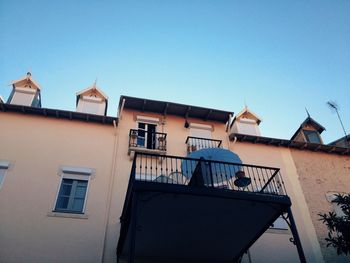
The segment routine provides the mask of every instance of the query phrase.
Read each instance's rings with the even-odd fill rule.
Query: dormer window
[[[323,144],[320,134],[326,129],[318,123],[313,119],[308,115],[308,116],[291,138],[291,140],[302,142],[312,143],[319,144]]]
[[[32,78],[31,73],[26,73],[28,74],[24,77],[18,80],[12,82],[13,89],[9,98],[8,101],[9,104],[13,104],[27,106],[37,107],[41,107],[40,89],[40,85]]]
[[[303,132],[307,141],[308,142],[312,143],[316,143],[320,144],[322,143],[319,135],[317,131],[311,130],[303,130]]]
[[[231,133],[245,134],[246,135],[260,136],[260,132],[259,125],[261,122],[261,118],[259,117],[249,109],[246,106],[241,112],[236,115],[230,127],[231,129]]]
[[[80,103],[78,105],[77,111],[80,112],[82,112],[92,114],[104,115],[105,105],[106,104],[102,103],[102,99],[100,98],[85,96],[84,96],[80,99]]]
[[[30,106],[34,98],[35,94],[35,90],[34,90],[30,88],[15,88],[15,91],[12,98],[11,103],[12,104],[21,105]]]
[[[91,114],[100,115],[106,115],[107,110],[108,98],[96,85],[96,82],[93,86],[81,91],[77,93],[77,111],[80,112]]]

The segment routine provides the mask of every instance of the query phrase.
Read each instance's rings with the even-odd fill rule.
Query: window
[[[58,211],[77,213],[82,213],[83,211],[85,200],[87,188],[88,181],[84,180],[62,179],[62,181],[59,193],[57,199],[55,210]]]
[[[212,148],[212,141],[210,140],[212,137],[212,126],[210,125],[200,124],[194,123],[190,123],[190,128],[189,133],[192,138],[189,139],[187,147],[188,147],[187,151],[190,152],[198,150],[205,148]],[[204,140],[207,139],[209,140]]]
[[[205,138],[210,139],[212,138],[212,126],[208,125],[192,123],[190,125],[190,136],[195,137]]]
[[[309,130],[303,130],[304,134],[306,138],[307,142],[320,144],[322,143],[320,139],[319,135],[317,131]]]
[[[0,189],[1,189],[3,182],[5,178],[5,174],[7,170],[7,169],[0,168]]]
[[[148,149],[156,149],[156,125],[154,124],[145,123],[139,122],[138,125],[138,132],[137,145],[140,147],[144,147]]]
[[[29,106],[31,106],[33,100],[35,95],[36,90],[28,88],[16,88],[12,99],[10,103],[13,104]]]
[[[84,213],[85,209],[87,195],[89,182],[92,172],[92,170],[87,168],[61,167],[61,181],[54,208],[54,212],[75,213]]]
[[[0,161],[0,190],[2,186],[5,179],[6,173],[10,165],[10,162],[6,161]]]
[[[84,96],[80,98],[78,103],[77,110],[79,112],[87,113],[89,114],[104,115],[105,111],[106,103],[100,98]]]
[[[237,124],[238,126],[239,124],[239,130],[238,132],[242,134],[253,135],[255,135],[260,136],[259,127],[256,122],[255,120],[245,118],[241,118]]]

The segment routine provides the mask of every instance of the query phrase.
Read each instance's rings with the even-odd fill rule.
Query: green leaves
[[[329,231],[328,236],[325,240],[327,241],[327,247],[331,246],[337,249],[337,255],[343,254],[347,255],[350,254],[350,194],[346,195],[337,194],[335,199],[332,201],[340,207],[344,214],[340,216],[333,212],[325,213],[319,213],[320,218],[319,220],[323,222],[327,227]]]

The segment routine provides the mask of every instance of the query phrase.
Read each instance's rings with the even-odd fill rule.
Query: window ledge
[[[166,150],[152,149],[150,149],[142,147],[129,147],[128,153],[130,156],[130,160],[133,160],[135,152],[144,153],[156,154],[160,155],[164,155],[168,152]]]
[[[49,217],[60,217],[65,218],[82,219],[88,219],[88,215],[84,214],[67,213],[58,212],[52,211],[54,212],[48,212],[47,215]]]

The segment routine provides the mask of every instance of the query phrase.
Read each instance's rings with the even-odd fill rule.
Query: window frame
[[[86,210],[87,201],[88,197],[88,193],[90,188],[90,181],[93,173],[92,169],[86,168],[75,167],[71,167],[63,166],[65,167],[61,167],[60,172],[59,171],[60,178],[57,192],[56,193],[55,201],[53,205],[52,212],[56,213],[73,214],[85,214]],[[60,209],[56,209],[58,199],[59,195],[62,185],[64,179],[69,179],[79,181],[86,181],[87,183],[84,200],[83,207],[81,211],[67,210]]]
[[[0,189],[1,189],[3,185],[8,171],[10,167],[10,162],[8,161],[0,160],[0,177],[1,175],[0,182]],[[2,171],[3,173],[1,176]]]
[[[158,146],[157,138],[156,133],[159,131],[160,119],[155,117],[137,115],[136,117],[135,128],[138,132],[137,135],[136,143],[138,148],[152,150],[156,150]],[[153,142],[149,147],[148,142],[150,133],[149,132],[149,125],[155,126],[154,131],[154,137],[152,141]],[[139,136],[139,131],[142,131],[146,134],[143,136]],[[139,139],[143,140],[144,141],[143,145],[139,143]],[[144,124],[145,128],[139,128],[140,124]]]
[[[211,125],[204,124],[191,122],[189,126],[189,136],[194,137],[202,138],[207,139],[212,139],[213,137],[213,126]],[[209,136],[203,136],[203,134],[208,135],[209,133]]]
[[[138,135],[137,140],[137,147],[146,148],[144,149],[154,150],[157,148],[157,144],[156,135],[158,129],[158,125],[153,123],[144,122],[138,121],[137,124]],[[154,126],[154,130],[153,134],[149,131],[149,127],[150,125]],[[144,132],[144,136],[140,136],[140,132],[138,131],[142,131]],[[145,127],[143,128],[139,128],[140,124],[144,124]],[[143,140],[143,144],[139,144],[139,139],[142,140]],[[149,140],[151,140],[151,145],[148,144]],[[150,135],[154,137],[150,139],[149,137]]]
[[[187,148],[188,147],[187,152],[191,152],[205,148],[208,148],[209,142],[213,137],[213,126],[211,125],[204,124],[191,122],[189,126],[188,132],[188,136],[193,137],[188,140]]]
[[[322,140],[319,133],[315,130],[313,130],[303,129],[303,133],[305,138],[308,143],[322,144]],[[315,134],[318,139],[318,142],[312,142],[310,139],[308,134],[312,134],[311,133]]]

